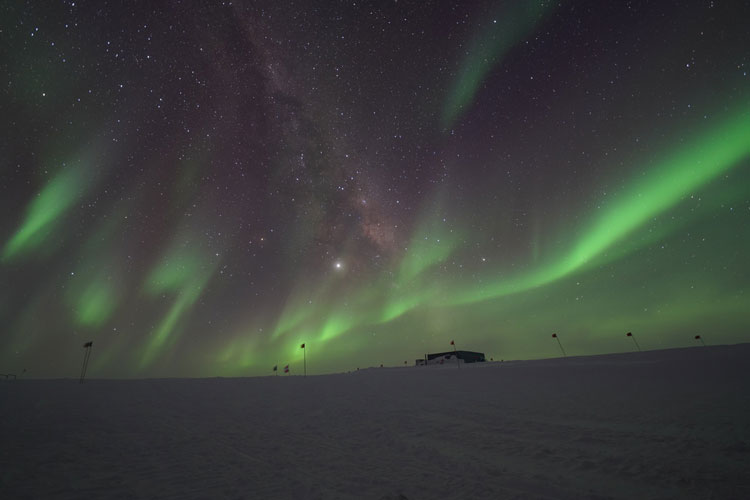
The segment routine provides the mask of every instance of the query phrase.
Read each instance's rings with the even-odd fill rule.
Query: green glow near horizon
[[[494,67],[499,64],[508,52],[517,44],[531,33],[542,18],[555,7],[555,3],[542,0],[530,0],[521,2],[511,2],[504,4],[504,8],[493,14],[494,19],[473,39],[467,54],[445,100],[442,112],[442,124],[445,129],[451,127],[461,114],[465,112],[472,103],[483,81]]]
[[[315,288],[311,288],[306,286],[301,286],[292,292],[276,324],[272,334],[272,339],[276,339],[294,330],[314,316],[315,312],[320,309],[321,305],[325,305],[326,299],[332,292],[333,279],[326,279]]]
[[[300,289],[291,297],[276,323],[272,339],[278,341],[282,337],[291,337],[317,341],[317,345],[324,345],[351,330],[366,325],[376,325],[390,322],[425,302],[435,294],[436,290],[425,281],[430,271],[450,257],[459,245],[461,239],[454,231],[447,229],[442,220],[432,215],[434,210],[425,209],[423,217],[392,278],[370,282],[366,288],[359,288],[343,302],[335,297],[337,290],[335,276],[326,280],[315,289]],[[288,345],[289,353],[294,353],[294,343]]]
[[[301,342],[310,342],[319,348],[347,333],[391,323],[417,309],[476,304],[549,285],[590,266],[621,259],[647,244],[658,241],[685,224],[667,220],[656,230],[645,232],[635,239],[634,234],[657,216],[682,202],[685,198],[737,164],[750,153],[750,114],[744,111],[724,121],[707,133],[695,136],[688,145],[666,153],[647,171],[626,184],[622,190],[598,202],[599,207],[586,225],[582,225],[578,237],[568,242],[566,250],[547,251],[531,268],[514,276],[489,282],[480,288],[470,284],[458,285],[450,278],[442,277],[440,270],[459,248],[463,237],[444,231],[439,223],[425,219],[419,224],[410,244],[390,278],[375,281],[347,296],[345,304],[335,298],[333,282],[329,281],[320,286],[316,292],[309,290],[303,295],[312,299],[312,304],[299,298],[291,301],[277,322],[277,329],[269,347],[281,341],[287,362],[297,361],[303,354],[297,351]]]
[[[4,245],[2,253],[2,260],[7,261],[16,257],[22,252],[30,251],[43,244],[53,224],[63,216],[86,191],[87,175],[82,167],[68,167],[63,169],[48,182],[37,196],[29,203],[24,220],[19,228]]]

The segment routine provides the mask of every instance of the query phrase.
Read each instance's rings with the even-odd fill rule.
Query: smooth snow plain
[[[716,498],[750,498],[750,344],[557,359],[462,365],[368,369],[333,375],[241,378],[115,380],[21,380],[0,382],[0,497],[6,499],[164,498],[177,499],[441,499]]]

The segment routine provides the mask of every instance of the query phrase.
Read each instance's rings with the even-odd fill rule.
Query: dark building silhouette
[[[453,360],[457,357],[465,363],[484,362],[486,361],[484,353],[468,351],[458,350],[456,351],[452,351],[437,353],[425,354],[424,360],[417,360],[416,365],[430,364],[437,364]]]

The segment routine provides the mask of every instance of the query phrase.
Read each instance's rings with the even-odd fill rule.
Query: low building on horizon
[[[438,353],[425,354],[423,359],[417,359],[415,363],[416,366],[430,365],[435,364],[442,364],[450,362],[456,362],[456,357],[461,362],[465,363],[486,362],[485,353],[460,350],[455,351],[451,351]]]

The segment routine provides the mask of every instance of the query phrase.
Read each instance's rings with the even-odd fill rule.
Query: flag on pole
[[[700,335],[696,335],[695,338],[695,339],[699,340],[697,339],[701,339],[701,336]]]
[[[558,344],[564,357],[566,357],[566,354],[563,347],[560,339],[556,333],[554,333],[550,336],[558,341]]]
[[[272,367],[272,371],[276,372],[278,368],[277,365],[274,365],[273,369]]]
[[[450,345],[455,345],[455,344],[454,340],[451,340]]]
[[[301,343],[301,348],[304,349],[305,347],[305,343],[303,343],[302,345]]]
[[[90,342],[86,342],[83,346],[84,348],[91,347],[92,347],[93,343],[92,341],[88,341]]]
[[[628,332],[627,331],[626,336],[631,337],[638,351],[641,352],[641,349],[635,337],[632,333],[633,332]]]
[[[284,368],[284,373],[289,373],[289,365],[286,365]]]

